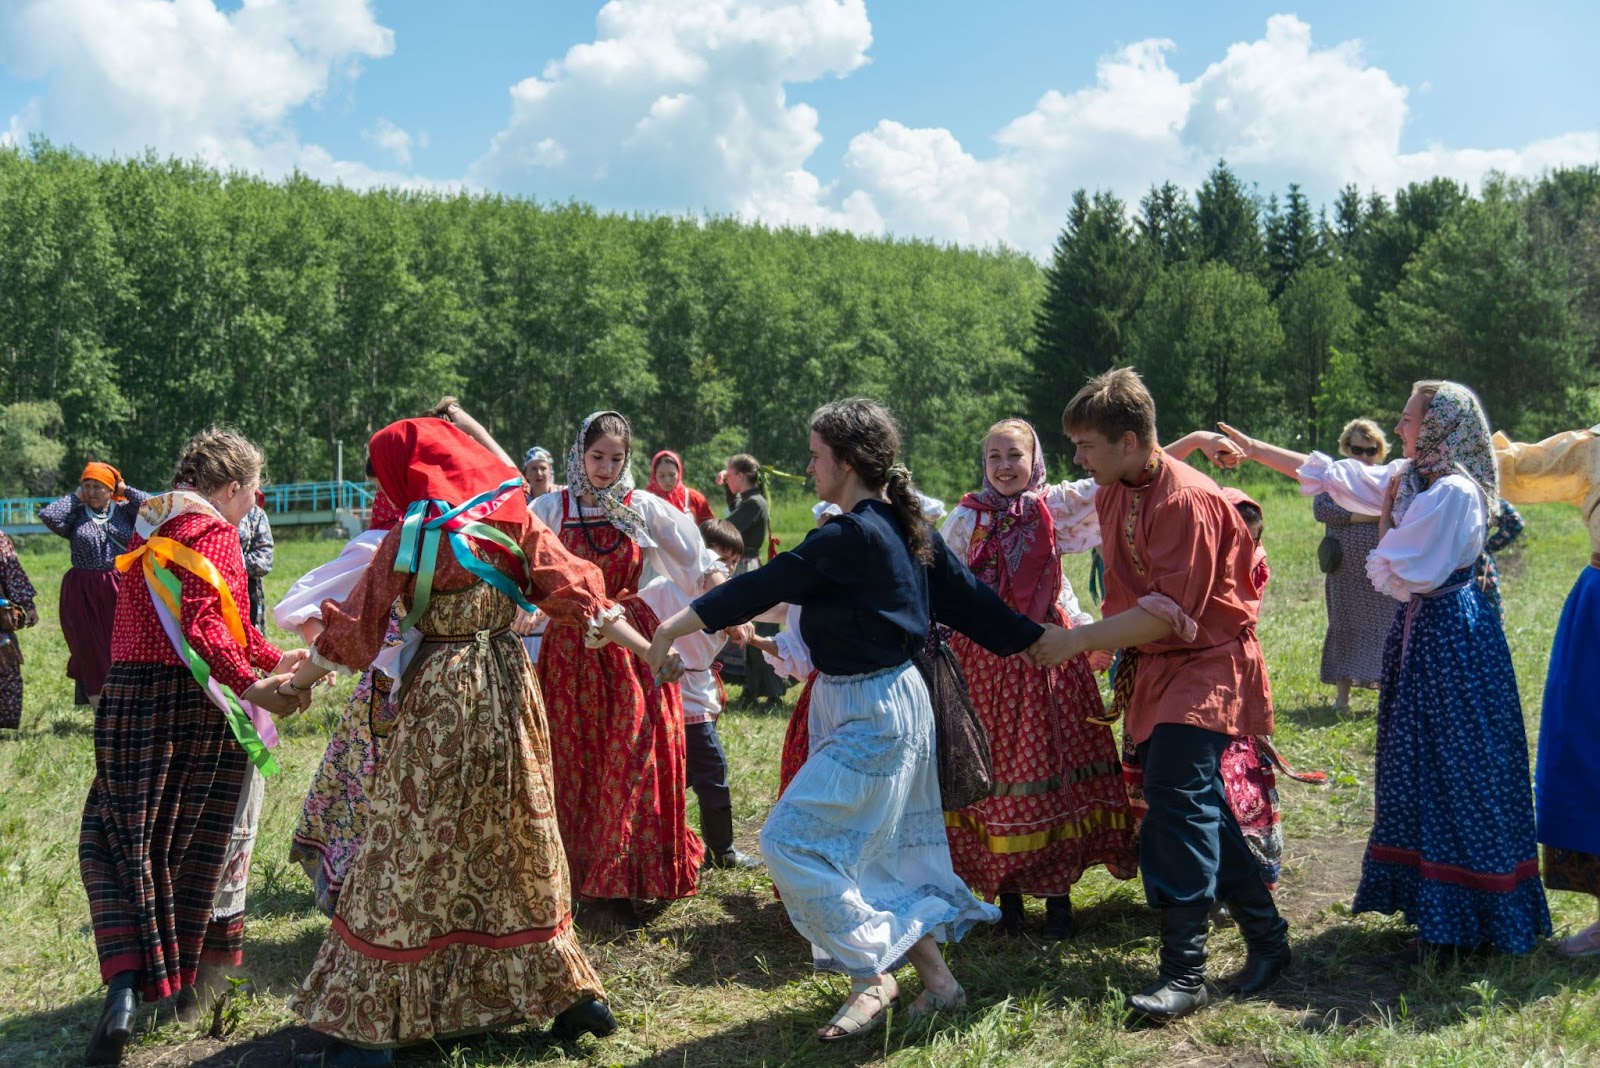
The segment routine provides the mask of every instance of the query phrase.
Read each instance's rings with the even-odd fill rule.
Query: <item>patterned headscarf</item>
[[[1022,492],[1007,498],[985,478],[983,491],[965,496],[960,503],[972,511],[993,513],[995,525],[986,532],[981,526],[975,530],[969,563],[974,574],[1036,623],[1045,621],[1060,592],[1061,571],[1057,558],[1054,522],[1045,500],[1046,470],[1040,439],[1032,425],[1018,419],[1014,421],[1026,427],[1033,441],[1033,458],[1028,480]]]
[[[1441,478],[1457,473],[1469,476],[1485,494],[1488,516],[1497,516],[1499,509],[1499,488],[1498,471],[1487,420],[1480,401],[1472,390],[1458,383],[1445,382],[1440,387],[1425,412],[1418,435],[1413,457],[1399,476],[1402,480],[1395,499],[1393,516],[1399,522],[1415,497]]]
[[[567,460],[567,486],[574,499],[586,494],[595,497],[611,524],[639,545],[650,546],[655,543],[649,536],[646,522],[641,513],[630,506],[630,500],[635,484],[631,468],[631,440],[619,477],[609,486],[602,489],[594,487],[589,480],[584,462],[585,440],[590,425],[598,418],[605,415],[614,415],[626,422],[626,418],[613,411],[597,411],[582,420]]]
[[[542,460],[553,467],[553,456],[548,450],[536,445],[528,449],[524,456],[521,466],[525,468],[536,460]]]

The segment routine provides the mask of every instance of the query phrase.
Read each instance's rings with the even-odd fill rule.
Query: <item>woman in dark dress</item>
[[[927,639],[931,613],[1003,656],[1028,650],[1038,663],[1059,663],[1064,631],[1017,614],[970,573],[923,517],[907,470],[896,462],[899,437],[889,413],[874,401],[848,400],[826,405],[812,416],[810,473],[822,498],[838,505],[844,513],[811,533],[801,545],[705,594],[659,627],[651,647],[652,663],[667,664],[671,642],[696,630],[735,626],[782,602],[801,606],[801,629],[819,671],[810,706],[809,757],[789,783],[761,833],[762,852],[794,927],[812,943],[816,965],[852,976],[851,996],[818,1036],[833,1041],[877,1027],[899,994],[890,970],[908,959],[926,988],[909,1009],[914,1016],[964,1003],[964,992],[943,960],[937,943],[958,940],[977,922],[996,922],[1000,912],[978,899],[952,869],[934,755],[934,717],[926,685],[911,659]]]
[[[727,519],[739,530],[745,545],[743,559],[733,572],[736,576],[760,567],[763,556],[770,556],[770,508],[759,463],[750,454],[738,454],[729,458],[720,480],[729,494],[730,510]],[[743,697],[745,703],[780,703],[786,692],[785,682],[762,656],[745,654],[743,650],[727,649],[722,656],[730,668],[727,674],[737,678],[742,671]],[[756,623],[756,635],[771,638],[781,630],[777,624]]]
[[[125,486],[117,469],[106,463],[92,462],[85,467],[77,489],[44,507],[39,514],[40,523],[71,542],[71,567],[62,580],[59,606],[61,626],[69,651],[67,676],[75,681],[75,704],[96,706],[111,663],[111,640],[120,576],[114,565],[116,556],[126,551],[134,530],[137,512],[149,495]]]

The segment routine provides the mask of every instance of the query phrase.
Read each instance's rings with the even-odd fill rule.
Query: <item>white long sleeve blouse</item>
[[[1482,490],[1466,475],[1452,474],[1437,481],[1414,498],[1402,518],[1379,542],[1366,559],[1367,574],[1376,589],[1402,602],[1441,586],[1451,573],[1473,564],[1483,550],[1487,529],[1487,509]],[[1325,454],[1314,451],[1297,473],[1303,495],[1327,492],[1338,505],[1353,513],[1381,515],[1391,481],[1406,469],[1406,461],[1395,461],[1385,465],[1367,465],[1352,459],[1335,460]]]
[[[690,599],[702,594],[705,576],[721,565],[705,546],[690,516],[653,494],[637,491],[631,495],[630,505],[646,522],[646,536],[637,540],[644,554],[644,568],[640,581],[641,586],[647,585],[655,576],[666,576]],[[602,509],[581,507],[566,489],[539,496],[529,508],[551,530],[559,533],[563,522],[563,509],[592,523],[608,522]]]

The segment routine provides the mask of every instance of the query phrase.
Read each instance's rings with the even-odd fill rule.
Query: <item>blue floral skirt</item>
[[[1491,944],[1501,952],[1522,953],[1552,929],[1539,873],[1526,739],[1513,667],[1498,615],[1464,569],[1453,574],[1437,592],[1417,598],[1397,612],[1385,649],[1377,732],[1375,817],[1353,911],[1403,914],[1425,943],[1474,947]]]

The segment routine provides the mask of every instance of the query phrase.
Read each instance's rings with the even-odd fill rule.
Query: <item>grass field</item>
[[[560,1061],[592,1066],[857,1065],[1082,1065],[1086,1066],[1600,1065],[1600,961],[1564,960],[1546,945],[1529,955],[1405,972],[1384,961],[1410,934],[1392,919],[1348,914],[1372,806],[1373,695],[1359,694],[1352,714],[1336,716],[1317,677],[1324,615],[1309,505],[1284,481],[1250,485],[1265,508],[1273,575],[1261,629],[1277,699],[1279,745],[1293,762],[1334,772],[1327,788],[1282,783],[1288,854],[1280,901],[1293,922],[1296,968],[1267,1001],[1223,1004],[1159,1032],[1126,1031],[1119,1016],[1123,993],[1148,981],[1154,969],[1155,923],[1137,886],[1091,872],[1075,893],[1083,933],[1062,949],[976,933],[948,954],[972,998],[969,1008],[908,1027],[901,1022],[856,1045],[824,1046],[811,1036],[844,997],[845,980],[812,973],[806,947],[789,928],[763,874],[709,872],[699,897],[668,906],[630,940],[589,946],[623,1028],[611,1039],[558,1046],[530,1028],[402,1054],[402,1065],[510,1066]],[[72,706],[55,595],[68,559],[64,541],[36,539],[23,547],[23,561],[40,593],[41,626],[25,634],[27,702],[22,731],[0,736],[0,1065],[76,1065],[103,994],[76,859],[77,823],[93,765],[91,717]],[[177,1024],[167,1008],[148,1010],[125,1062],[134,1065],[275,1065],[321,1042],[284,1010],[284,998],[304,974],[327,928],[301,871],[287,862],[289,840],[307,782],[350,685],[346,680],[308,715],[285,723],[280,776],[270,781],[252,878],[245,971],[260,993],[223,1013],[213,1033]],[[1553,506],[1527,509],[1527,534],[1502,560],[1509,629],[1530,735],[1535,736],[1546,654],[1561,604],[1590,547],[1575,509]],[[750,849],[775,789],[784,716],[734,712],[722,717],[742,841]],[[273,597],[339,547],[333,541],[283,541],[267,588]],[[1593,899],[1552,894],[1558,932],[1593,920]],[[1229,930],[1213,939],[1213,975],[1223,975],[1243,958],[1238,934]],[[793,546],[810,523],[799,503],[778,509],[779,533]],[[1070,560],[1069,575],[1086,595],[1085,561]]]

